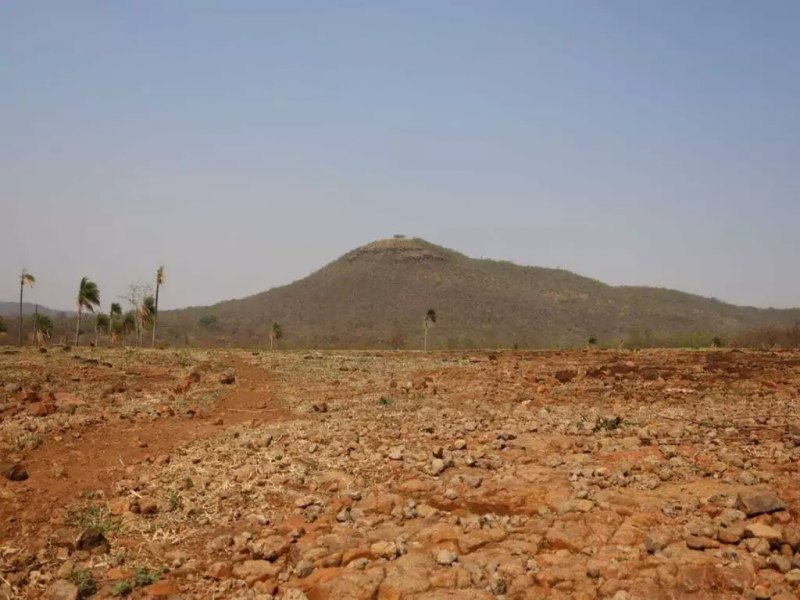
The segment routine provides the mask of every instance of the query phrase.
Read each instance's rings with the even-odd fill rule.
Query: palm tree
[[[23,317],[22,313],[23,307],[23,294],[24,286],[27,285],[32,288],[36,281],[34,276],[23,269],[23,270],[20,276],[20,291],[19,314],[19,323],[18,342],[21,347],[22,343],[22,323]]]
[[[96,283],[88,279],[88,277],[82,277],[77,298],[77,320],[75,340],[75,345],[79,346],[81,317],[83,308],[88,311],[94,313],[94,308],[100,304],[100,298],[99,289]]]
[[[436,323],[437,319],[437,315],[434,309],[430,308],[427,312],[423,322],[424,334],[424,351],[427,351],[428,333],[428,329]]]
[[[270,349],[273,350],[274,342],[283,338],[283,332],[282,327],[278,322],[273,322],[270,332]]]
[[[156,287],[154,307],[152,318],[153,323],[152,338],[152,347],[155,347],[158,308],[159,292],[160,286],[164,284],[165,280],[165,274],[164,267],[160,266],[157,271],[156,278]]]
[[[114,325],[115,317],[122,317],[122,312],[121,305],[118,303],[112,303],[110,307],[109,316],[109,332],[112,337],[112,342],[114,335]]]

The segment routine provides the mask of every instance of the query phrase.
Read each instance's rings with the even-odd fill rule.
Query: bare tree
[[[147,297],[152,295],[152,288],[149,284],[135,283],[129,285],[127,293],[120,297],[129,303],[134,320],[136,337],[139,346],[141,346],[143,341],[145,310],[145,301]]]

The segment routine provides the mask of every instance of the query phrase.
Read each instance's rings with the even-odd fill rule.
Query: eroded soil
[[[134,597],[335,599],[610,598],[795,598],[800,588],[800,489],[798,485],[800,352],[691,351],[459,352],[269,352],[53,348],[46,353],[9,349],[0,354],[0,598]]]

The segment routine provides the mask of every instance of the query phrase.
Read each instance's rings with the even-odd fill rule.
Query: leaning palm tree
[[[160,286],[164,284],[165,280],[164,266],[160,266],[157,271],[156,276],[156,286],[154,306],[152,317],[152,322],[153,326],[152,333],[152,347],[155,347],[158,308],[159,292]]]
[[[424,350],[427,351],[428,341],[428,329],[436,323],[437,319],[437,315],[434,309],[430,308],[427,312],[423,322],[424,334]]]
[[[109,316],[109,333],[111,336],[113,343],[115,336],[115,317],[121,318],[122,312],[121,305],[118,303],[112,303],[110,307]]]
[[[18,342],[21,347],[22,343],[22,329],[23,313],[22,315],[23,307],[23,294],[24,286],[27,285],[32,288],[36,281],[34,276],[23,269],[23,270],[20,276],[20,290],[19,313],[19,323]]]
[[[75,345],[79,346],[81,320],[82,310],[85,309],[90,312],[94,313],[94,308],[100,305],[100,298],[99,289],[96,283],[88,279],[88,277],[82,277],[77,298],[77,320],[75,340]]]

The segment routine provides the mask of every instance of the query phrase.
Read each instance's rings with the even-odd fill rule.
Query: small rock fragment
[[[744,535],[744,524],[740,522],[739,523],[735,523],[728,527],[721,527],[718,533],[718,538],[720,542],[728,544],[738,544]]]
[[[398,554],[398,548],[396,543],[392,541],[379,541],[371,545],[370,550],[376,556],[390,560],[396,558]]]
[[[695,550],[702,550],[719,547],[719,543],[707,536],[689,535],[686,539],[686,544],[688,548]]]
[[[314,564],[307,560],[300,560],[297,564],[295,568],[295,575],[301,579],[307,577],[312,573],[314,569]]]
[[[100,547],[104,547],[108,550],[109,543],[102,531],[96,528],[88,528],[81,533],[77,539],[75,545],[78,550],[91,550]]]
[[[66,580],[57,580],[48,588],[43,597],[44,600],[78,600],[78,589],[76,585]]]
[[[767,562],[767,566],[778,571],[781,573],[786,574],[792,569],[792,561],[789,557],[782,555],[772,555]]]
[[[555,372],[554,376],[560,383],[564,384],[569,382],[577,376],[577,371],[570,369],[563,369]]]
[[[26,481],[29,477],[28,473],[24,466],[20,464],[8,464],[0,466],[0,471],[3,477],[11,481]]]

